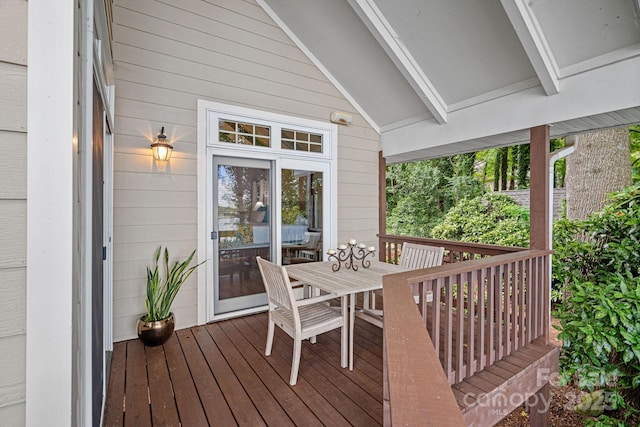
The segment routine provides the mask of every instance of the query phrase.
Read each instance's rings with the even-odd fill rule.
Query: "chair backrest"
[[[428,268],[442,265],[444,252],[444,247],[440,247],[404,242],[402,248],[400,259],[400,265],[409,269],[415,269]]]
[[[269,309],[272,310],[276,307],[291,313],[292,317],[297,317],[297,310],[293,310],[295,298],[293,292],[285,267],[277,265],[258,256],[257,261],[266,290],[269,302]]]
[[[305,244],[306,247],[315,249],[318,247],[321,240],[321,233],[319,232],[309,232],[305,234],[309,235],[308,236],[308,240]]]

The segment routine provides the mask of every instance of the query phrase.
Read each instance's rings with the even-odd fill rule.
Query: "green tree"
[[[470,153],[444,158],[391,165],[387,167],[387,229],[390,234],[407,235],[419,237],[430,237],[433,226],[440,222],[445,213],[459,200],[477,196],[484,191],[481,183],[473,178],[475,157],[475,153]]]

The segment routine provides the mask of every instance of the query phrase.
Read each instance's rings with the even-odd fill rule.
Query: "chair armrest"
[[[336,294],[331,293],[329,294],[328,294],[316,297],[299,300],[296,301],[296,306],[301,307],[299,306],[304,306],[321,302],[326,301],[337,298]]]

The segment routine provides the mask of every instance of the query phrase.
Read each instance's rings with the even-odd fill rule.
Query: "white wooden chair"
[[[404,242],[402,248],[400,256],[400,261],[399,265],[410,270],[428,268],[434,267],[442,265],[444,256],[444,247],[441,247]],[[381,318],[383,314],[382,310],[376,309],[375,302],[375,294],[381,295],[382,290],[371,292],[370,295],[365,294],[363,307],[366,314],[373,317],[372,323],[382,327],[382,322]]]
[[[403,242],[400,258],[400,265],[409,269],[420,269],[433,267],[441,265],[443,264],[444,247],[440,247]]]
[[[315,343],[315,336],[328,331],[339,328],[345,328],[344,319],[340,309],[329,306],[326,301],[336,297],[332,294],[299,300],[295,299],[290,281],[286,271],[285,267],[274,264],[264,259],[257,257],[259,267],[266,290],[269,302],[269,320],[265,355],[270,356],[272,348],[275,325],[278,326],[294,339],[294,346],[290,381],[290,385],[296,385],[300,360],[302,340],[310,338],[312,343]],[[343,334],[342,345],[343,349],[348,345]]]

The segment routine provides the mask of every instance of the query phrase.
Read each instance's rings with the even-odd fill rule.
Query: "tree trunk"
[[[518,189],[529,188],[529,181],[528,177],[530,165],[530,148],[529,144],[523,144],[517,147],[517,152],[518,174]]]
[[[505,191],[507,190],[508,170],[508,161],[509,147],[505,147],[501,149],[502,153],[501,162],[502,162],[501,167],[501,190]]]
[[[568,146],[571,142],[571,138],[575,139],[575,151],[567,157],[567,170],[565,178],[567,197],[567,217],[572,218],[585,219],[590,215],[601,210],[607,202],[607,194],[621,189],[631,184],[632,180],[631,175],[630,150],[629,132],[627,128],[619,128],[583,134],[565,138]]]

